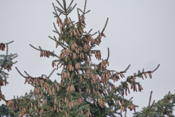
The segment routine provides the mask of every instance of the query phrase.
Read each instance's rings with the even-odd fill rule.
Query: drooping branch
[[[26,71],[24,71],[27,76],[33,78],[33,77],[29,75]]]
[[[42,50],[39,46],[40,49],[37,48],[30,44],[29,44],[31,47],[39,51],[46,51],[48,50]],[[51,52],[49,51],[50,52],[52,56],[54,56],[58,58],[61,58],[55,54],[53,53],[55,52]]]
[[[27,77],[22,74],[18,69],[19,68],[15,67],[18,72],[22,77],[27,78]]]

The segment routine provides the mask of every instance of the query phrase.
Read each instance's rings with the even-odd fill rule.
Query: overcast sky
[[[175,0],[88,0],[87,9],[92,11],[86,16],[87,31],[93,28],[93,32],[95,32],[102,29],[107,18],[110,18],[105,32],[107,38],[103,38],[101,45],[96,49],[101,49],[103,59],[107,57],[107,48],[110,47],[110,56],[109,60],[110,64],[110,69],[120,71],[124,70],[130,63],[131,66],[126,75],[132,75],[139,70],[145,69],[146,70],[153,70],[160,63],[160,68],[154,73],[152,79],[138,80],[142,85],[144,90],[141,92],[132,92],[127,98],[135,97],[133,99],[134,103],[140,106],[137,110],[140,110],[142,106],[147,106],[150,92],[153,91],[152,99],[158,100],[164,98],[162,97],[170,91],[173,93],[175,92],[175,79],[174,75],[175,65],[175,24]],[[9,52],[14,53],[18,53],[19,57],[15,60],[19,62],[13,66],[13,71],[10,72],[9,85],[2,87],[2,91],[5,95],[6,99],[12,99],[14,95],[19,96],[23,95],[33,88],[29,85],[24,85],[24,79],[17,72],[14,67],[16,66],[22,73],[25,69],[31,76],[37,77],[43,74],[49,75],[53,68],[51,66],[51,62],[54,58],[46,59],[48,58],[40,58],[40,53],[29,46],[31,44],[37,47],[40,46],[44,49],[55,50],[55,42],[49,39],[48,36],[52,36],[57,35],[52,32],[53,28],[53,24],[56,20],[53,16],[52,12],[53,12],[52,2],[56,1],[54,0],[0,0],[0,42],[8,42],[14,40],[15,42],[9,46]],[[83,8],[84,4],[84,0],[75,0],[78,8]],[[75,9],[70,16],[72,19],[77,21],[77,13]],[[57,71],[51,78],[52,80],[57,79],[59,82],[60,78],[56,75]],[[58,55],[61,48],[60,47],[56,51]]]

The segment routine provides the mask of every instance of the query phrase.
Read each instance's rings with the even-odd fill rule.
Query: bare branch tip
[[[55,71],[55,67],[47,78],[48,80],[54,72]]]
[[[150,106],[151,102],[152,94],[153,91],[151,91],[150,94],[149,102],[148,106]]]
[[[108,60],[110,55],[110,51],[108,47],[108,53],[107,62]]]
[[[27,78],[27,77],[22,74],[17,67],[15,67],[18,72],[22,77]]]
[[[129,69],[131,65],[129,63],[128,67],[123,71],[125,72]]]
[[[154,72],[159,68],[160,64],[158,64],[158,66],[152,71],[150,72],[153,73]]]
[[[107,18],[105,25],[102,31],[102,33],[103,33],[107,25],[108,21],[109,18]]]

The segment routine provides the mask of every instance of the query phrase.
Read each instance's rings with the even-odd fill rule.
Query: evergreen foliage
[[[85,20],[85,16],[90,10],[86,11],[86,6],[87,0],[85,0],[84,10],[77,8],[78,18],[77,23],[68,16],[75,8],[77,4],[73,5],[73,0],[67,6],[66,0],[63,0],[63,4],[56,0],[59,6],[59,8],[53,4],[54,11],[53,13],[56,19],[56,25],[54,22],[54,31],[57,36],[49,37],[51,40],[55,41],[56,47],[61,47],[62,49],[59,55],[58,55],[51,51],[42,49],[41,47],[37,48],[30,44],[30,46],[40,52],[40,57],[48,57],[52,56],[56,59],[51,64],[54,69],[48,76],[44,75],[40,77],[32,77],[25,71],[26,76],[22,74],[16,66],[16,69],[20,75],[25,78],[25,84],[28,83],[34,87],[33,91],[20,97],[15,98],[11,100],[6,100],[0,89],[0,99],[6,102],[6,106],[2,105],[0,108],[0,115],[2,116],[6,115],[18,117],[21,117],[25,115],[32,117],[85,117],[89,116],[96,117],[105,117],[109,116],[113,117],[122,116],[127,110],[134,111],[134,117],[162,117],[166,115],[172,117],[173,108],[175,103],[175,94],[168,93],[163,99],[155,103],[155,100],[151,105],[151,97],[152,93],[151,91],[150,100],[148,106],[144,108],[140,112],[136,112],[137,105],[133,104],[132,98],[129,100],[124,98],[131,90],[141,92],[143,89],[140,83],[136,81],[137,77],[143,79],[148,77],[152,78],[152,73],[158,69],[159,65],[153,71],[144,71],[144,69],[127,77],[119,86],[115,86],[113,82],[119,82],[120,79],[125,77],[124,73],[129,69],[130,65],[123,71],[108,70],[109,62],[108,60],[110,55],[109,48],[107,58],[103,59],[101,57],[101,51],[94,48],[101,44],[101,39],[105,36],[104,32],[108,22],[108,18],[103,29],[95,33],[91,33],[92,29],[87,32],[85,31],[86,25]],[[7,84],[8,73],[4,72],[4,70],[10,70],[13,64],[12,60],[17,57],[17,54],[8,54],[8,44],[11,43],[0,44],[0,50],[5,50],[5,46],[7,47],[6,51],[6,55],[0,55],[1,59],[0,60],[0,87]],[[62,68],[61,73],[57,73],[59,79],[60,77],[62,82],[52,81],[49,79],[57,68]],[[93,63],[91,59],[94,56],[100,63]],[[65,20],[60,18],[61,14],[65,16]]]

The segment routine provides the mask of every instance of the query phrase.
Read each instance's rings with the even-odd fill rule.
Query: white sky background
[[[139,80],[144,90],[141,92],[132,92],[127,98],[135,97],[133,99],[134,103],[141,107],[136,110],[140,110],[144,106],[148,105],[149,96],[151,91],[153,91],[152,100],[162,99],[164,95],[168,93],[168,91],[175,92],[175,79],[174,75],[175,65],[175,32],[175,0],[114,0],[88,0],[87,9],[92,11],[86,15],[87,32],[93,27],[93,32],[103,29],[107,17],[109,17],[109,21],[105,33],[107,38],[103,38],[101,45],[96,49],[101,49],[103,59],[107,57],[107,48],[110,47],[110,56],[109,60],[110,64],[110,69],[120,71],[124,70],[130,63],[132,65],[126,74],[126,76],[131,75],[144,67],[146,71],[153,70],[160,63],[160,68],[154,73],[152,79]],[[16,66],[21,72],[26,71],[32,76],[36,77],[42,74],[49,75],[53,68],[51,66],[51,61],[55,58],[40,58],[40,53],[29,46],[30,43],[36,47],[40,46],[44,49],[53,50],[55,49],[55,42],[47,37],[57,35],[51,31],[54,29],[53,24],[56,20],[53,16],[52,12],[54,11],[52,5],[55,0],[50,1],[48,0],[8,0],[0,0],[0,41],[5,43],[14,40],[15,42],[9,46],[9,53],[18,53],[19,57],[15,60],[19,62],[13,66],[13,70],[10,72],[9,85],[2,87],[2,91],[5,95],[6,99],[12,99],[14,95],[22,96],[32,88],[30,85],[24,85],[24,78],[18,74],[14,67]],[[84,0],[75,0],[75,3],[78,3],[77,8],[83,8],[84,4]],[[72,19],[77,21],[77,13],[75,9],[70,16]],[[55,79],[60,80],[59,76],[55,75],[58,71],[50,78],[53,80]],[[59,54],[61,47],[58,47],[56,53]],[[0,102],[1,105],[4,102]]]

